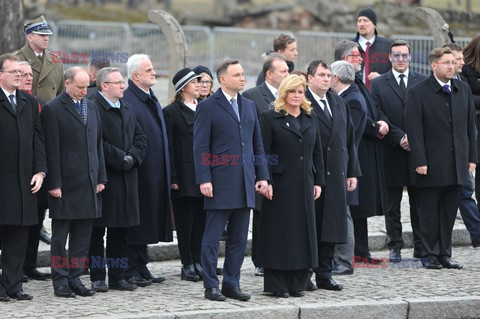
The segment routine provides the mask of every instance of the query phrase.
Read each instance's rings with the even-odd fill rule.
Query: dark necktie
[[[447,84],[446,84],[442,86],[442,91],[443,91],[450,95],[451,93],[450,86]]]
[[[231,102],[232,107],[234,111],[237,116],[238,120],[240,120],[239,110],[238,105],[235,98],[232,98],[230,102]]]
[[[329,121],[330,123],[331,121],[331,115],[329,111],[328,112],[328,108],[325,100],[323,99],[321,99],[320,102],[322,102],[323,106],[323,111],[328,119]]]
[[[16,112],[16,106],[17,106],[15,102],[15,95],[11,94],[10,96],[9,94],[10,103],[14,112]]]
[[[405,96],[406,90],[406,86],[404,81],[405,75],[406,74],[401,74],[399,75],[400,79],[399,85],[402,92],[403,96]]]
[[[365,84],[369,90],[370,88],[370,81],[368,77],[368,76],[370,73],[370,60],[369,53],[371,44],[370,42],[366,42],[365,59],[364,69],[365,79]]]
[[[85,124],[87,119],[86,118],[86,111],[83,107],[82,103],[79,101],[75,103],[75,106],[81,117],[84,124]]]

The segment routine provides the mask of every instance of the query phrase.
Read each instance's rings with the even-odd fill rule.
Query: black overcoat
[[[263,199],[259,222],[257,263],[266,268],[285,270],[293,270],[306,269],[318,266],[318,255],[315,216],[315,209],[313,188],[315,184],[323,187],[325,182],[323,160],[319,129],[315,113],[313,117],[302,110],[300,131],[296,129],[290,118],[283,113],[268,110],[261,115],[260,122],[264,146],[266,154],[274,155],[277,161],[269,163],[270,177],[270,183],[273,187],[273,200]]]
[[[101,217],[101,195],[96,193],[97,184],[106,184],[107,180],[102,141],[102,129],[101,120],[96,105],[91,101],[84,98],[87,108],[87,124],[83,123],[81,116],[68,94],[64,92],[44,106],[41,113],[42,124],[44,129],[48,169],[49,173],[47,181],[48,189],[60,188],[62,192],[62,198],[55,198],[49,195],[49,217],[59,219],[88,219]]]
[[[468,85],[460,80],[451,79],[451,95],[444,92],[441,86],[433,75],[411,88],[407,93],[406,125],[411,151],[412,169],[421,166],[428,166],[427,175],[415,174],[415,187],[438,187],[456,185],[467,185],[469,176],[468,168],[469,163],[477,163],[475,116],[475,108],[472,94]]]
[[[189,108],[179,99],[163,109],[167,131],[169,142],[169,147],[170,161],[172,184],[179,184],[179,190],[172,190],[172,198],[177,199],[183,197],[203,197],[195,180],[195,170],[193,152],[193,133],[195,117],[195,111]]]
[[[125,91],[123,101],[128,103],[143,131],[146,136],[146,149],[144,161],[138,169],[138,185],[140,212],[140,225],[129,228],[127,239],[128,243],[134,245],[154,244],[160,241],[168,242],[173,240],[172,217],[170,206],[170,188],[171,184],[170,171],[170,160],[168,150],[168,138],[162,109],[151,89],[148,95],[129,79],[128,87]]]
[[[357,177],[361,175],[355,147],[355,142],[354,129],[348,106],[344,100],[335,93],[328,91],[326,94],[332,113],[332,122],[330,123],[321,108],[308,89],[306,92],[306,97],[312,104],[313,109],[317,116],[321,137],[322,144],[323,160],[325,167],[325,187],[322,192],[321,198],[316,201],[316,217],[322,216],[322,227],[321,232],[317,229],[318,241],[336,243],[343,243],[347,241],[347,222],[346,179],[350,177]]]
[[[145,155],[146,143],[146,138],[135,117],[128,104],[120,99],[121,107],[118,109],[112,107],[101,94],[97,92],[94,101],[97,106],[102,121],[103,131],[103,145],[108,183],[108,187],[101,193],[102,197],[102,218],[97,219],[93,222],[95,227],[128,227],[138,225],[140,221],[139,213],[138,182],[137,167],[139,167],[143,161]],[[133,168],[127,171],[122,170],[121,165],[126,154],[130,155],[134,158],[135,164]]]
[[[0,175],[2,179],[0,186],[0,225],[32,225],[38,223],[37,204],[37,195],[31,193],[31,187],[30,182],[34,174],[41,172],[47,173],[44,139],[38,109],[38,102],[32,95],[16,89],[17,112],[13,111],[8,98],[0,88],[0,149],[2,154],[0,158]]]
[[[370,89],[372,96],[375,100],[379,110],[389,118],[389,132],[384,139],[383,143],[384,159],[384,166],[385,182],[387,187],[401,187],[413,185],[413,176],[409,167],[409,152],[405,151],[400,145],[400,141],[406,133],[405,130],[405,110],[406,94],[403,94],[397,81],[392,71],[390,71],[372,80]],[[409,70],[408,75],[407,90],[427,77]]]

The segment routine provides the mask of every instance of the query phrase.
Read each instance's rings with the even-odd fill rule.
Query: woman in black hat
[[[179,249],[182,264],[181,275],[181,280],[197,281],[203,277],[203,270],[200,264],[200,253],[205,223],[205,213],[203,209],[203,197],[195,181],[195,176],[193,150],[193,128],[196,108],[198,104],[197,99],[199,95],[199,84],[197,80],[201,77],[189,68],[184,68],[176,73],[172,80],[175,88],[175,96],[171,104],[163,110],[168,135],[172,183],[171,187],[176,229]]]
[[[198,99],[200,101],[212,95],[213,95],[213,76],[211,72],[207,67],[200,65],[196,67],[193,70],[196,74],[202,76],[199,80],[200,86],[200,92],[199,90],[200,95]]]

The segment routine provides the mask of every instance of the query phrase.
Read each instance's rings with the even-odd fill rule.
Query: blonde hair
[[[306,82],[303,77],[295,74],[291,74],[282,80],[278,90],[278,96],[274,102],[273,101],[275,111],[281,113],[288,113],[288,109],[285,101],[287,94],[291,91],[295,89],[299,86],[302,86],[305,93],[306,87]],[[300,108],[304,110],[308,114],[310,114],[312,109],[311,104],[304,95]]]

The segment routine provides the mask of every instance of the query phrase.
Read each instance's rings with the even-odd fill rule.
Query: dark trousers
[[[252,244],[251,255],[252,261],[255,267],[259,267],[258,266],[256,262],[257,255],[258,235],[258,231],[260,222],[259,221],[260,215],[260,211],[258,210],[253,210],[252,227]]]
[[[220,210],[207,210],[205,230],[202,243],[201,258],[204,274],[204,288],[214,288],[219,286],[219,282],[216,273],[218,258],[219,241],[228,221],[227,238],[225,245],[225,258],[223,270],[223,287],[232,288],[239,286],[240,274],[240,269],[243,263],[247,240],[250,208],[241,208],[240,209]]]
[[[335,243],[326,242],[322,241],[323,218],[325,195],[325,190],[323,190],[322,194],[315,206],[316,220],[317,239],[318,259],[318,267],[314,269],[318,279],[326,279],[331,278],[331,272],[335,249]],[[310,271],[308,278],[310,279],[311,275]]]
[[[137,276],[146,269],[146,265],[148,264],[149,260],[147,247],[146,243],[141,245],[127,245],[126,255],[128,259],[128,267],[125,273],[125,278],[127,279],[132,277]]]
[[[87,260],[93,223],[93,219],[73,219],[69,220],[61,219],[52,219],[51,261],[52,261],[51,270],[54,289],[70,284],[75,286],[81,283],[80,278],[88,264]],[[67,235],[69,239],[68,244],[68,255],[66,248]]]
[[[422,257],[430,255],[451,257],[451,251],[452,233],[460,197],[460,185],[453,185],[442,187],[432,187],[418,188],[419,192],[419,201],[420,233],[423,246],[422,253]]]
[[[361,218],[359,219],[353,219],[354,229],[355,244],[354,253],[355,256],[359,256],[363,258],[370,256],[369,248],[368,243],[368,227],[367,218]]]
[[[473,191],[473,177],[470,173],[470,177],[467,185],[461,185],[460,196],[459,209],[463,220],[468,231],[469,231],[472,242],[480,242],[480,212],[476,202],[472,197]]]
[[[183,265],[190,265],[194,263],[200,263],[201,255],[201,246],[205,225],[205,218],[206,214],[203,208],[203,197],[183,197],[173,201],[174,206],[176,231],[177,233],[178,245],[181,261]]]
[[[277,293],[294,292],[302,292],[306,290],[307,281],[308,275],[308,269],[300,270],[281,270],[265,268],[264,271],[264,291],[267,292]]]
[[[40,235],[40,231],[42,227],[45,216],[46,209],[48,209],[48,205],[41,205],[37,207],[38,213],[38,217],[39,221],[37,224],[29,226],[28,242],[27,247],[24,264],[23,268],[25,273],[33,271],[37,266],[37,259],[39,243]]]
[[[23,289],[22,288],[23,266],[25,252],[27,247],[28,235],[28,226],[14,225],[0,225],[1,254],[2,274],[0,278],[0,296],[12,295]]]
[[[90,279],[92,282],[101,280],[105,282],[106,276],[106,269],[105,264],[101,262],[105,256],[107,259],[109,282],[117,282],[124,279],[125,265],[121,260],[126,258],[127,244],[126,240],[127,228],[107,228],[106,249],[104,247],[104,243],[105,227],[93,227],[92,232],[89,251],[90,271]]]
[[[385,216],[385,221],[388,238],[387,247],[390,249],[402,249],[404,245],[404,241],[402,235],[401,210],[401,204],[403,193],[403,187],[387,187],[388,197],[388,205],[387,212]],[[409,198],[410,213],[410,217],[413,235],[413,243],[415,250],[421,252],[421,240],[419,235],[420,229],[419,231],[418,202],[417,188],[408,185],[407,189]]]

